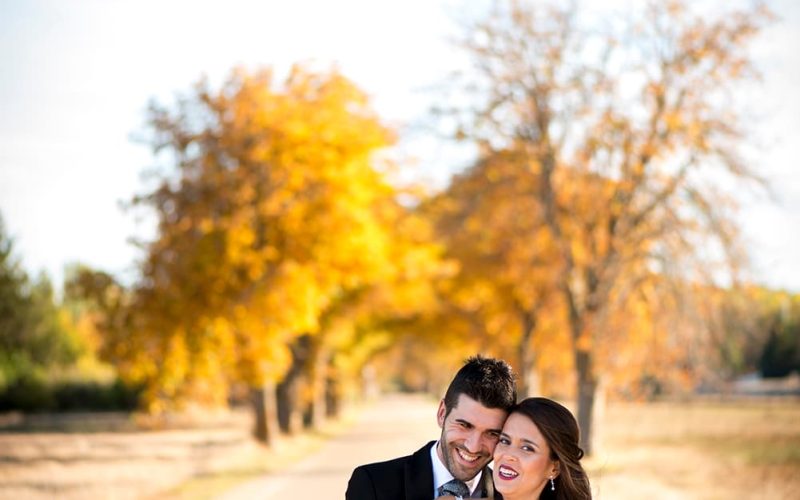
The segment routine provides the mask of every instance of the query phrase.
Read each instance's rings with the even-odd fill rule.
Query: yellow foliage
[[[279,380],[292,363],[288,345],[300,335],[325,336],[331,344],[352,347],[356,322],[364,321],[368,314],[349,312],[367,297],[382,297],[392,310],[413,310],[420,301],[412,295],[424,289],[418,283],[435,271],[436,251],[426,250],[423,239],[399,233],[406,211],[394,199],[396,193],[374,166],[376,154],[395,140],[393,134],[378,121],[365,94],[336,71],[318,73],[296,65],[281,85],[274,84],[272,72],[235,69],[219,91],[200,81],[193,95],[181,102],[177,111],[154,108],[152,125],[167,147],[177,152],[180,183],[166,182],[143,201],[154,207],[159,218],[159,237],[150,247],[139,292],[141,325],[136,330],[137,340],[153,358],[167,360],[175,366],[152,362],[132,351],[127,356],[132,370],[153,386],[148,399],[180,398],[180,389],[208,401],[220,400],[228,380],[241,379],[253,385]]]

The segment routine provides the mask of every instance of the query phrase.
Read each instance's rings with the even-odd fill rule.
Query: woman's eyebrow
[[[539,448],[539,444],[535,441],[529,438],[522,437],[518,439],[525,443],[530,444],[537,448]],[[514,439],[510,435],[504,432],[501,432],[500,435],[505,438],[510,439]]]

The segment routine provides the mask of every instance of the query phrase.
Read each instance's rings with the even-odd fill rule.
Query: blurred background
[[[545,395],[568,403],[580,422],[594,480],[617,472],[664,482],[663,489],[640,489],[654,498],[790,497],[800,486],[800,176],[800,71],[793,48],[800,46],[800,8],[793,2],[652,2],[422,1],[168,2],[0,0],[0,403],[0,439],[8,439],[0,466],[0,495],[64,494],[34,464],[53,459],[42,443],[52,431],[84,436],[62,453],[91,463],[97,430],[136,435],[154,430],[246,428],[248,437],[220,435],[217,443],[257,443],[266,458],[279,456],[280,441],[319,430],[380,393],[421,392],[438,397],[464,359],[476,353],[508,359],[519,375],[520,395]],[[611,450],[625,450],[627,460],[610,464],[599,457]],[[225,469],[224,461],[203,466],[204,471]]]

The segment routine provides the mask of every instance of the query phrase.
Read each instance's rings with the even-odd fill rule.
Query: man
[[[346,493],[346,500],[429,500],[445,495],[460,497],[492,497],[494,492],[491,470],[486,466],[490,461],[509,409],[517,402],[513,370],[505,361],[477,356],[468,359],[452,380],[437,410],[437,420],[442,432],[439,440],[430,442],[412,455],[384,462],[360,466],[353,471]]]

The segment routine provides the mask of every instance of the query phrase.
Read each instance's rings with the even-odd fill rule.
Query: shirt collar
[[[434,484],[433,498],[435,498],[438,492],[438,488],[454,478],[439,457],[437,449],[441,442],[437,441],[431,448],[431,459],[433,472]],[[465,482],[470,491],[470,494],[473,494],[478,485],[483,471],[481,470],[472,480]]]

